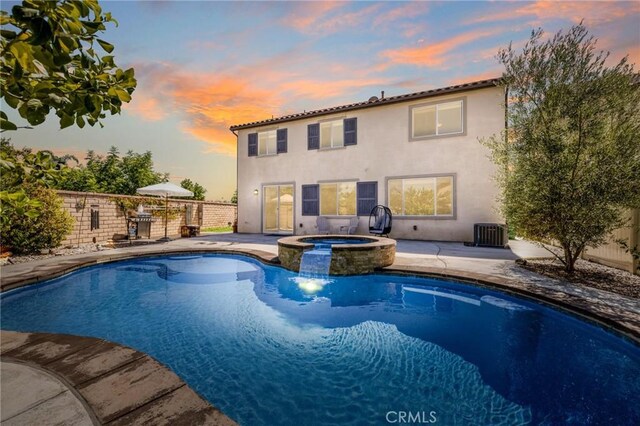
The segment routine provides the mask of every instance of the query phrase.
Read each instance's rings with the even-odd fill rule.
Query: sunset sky
[[[612,60],[618,60],[628,53],[632,62],[640,64],[640,2],[317,2],[101,1],[103,10],[112,12],[120,26],[110,25],[102,37],[116,46],[114,53],[117,64],[123,68],[134,67],[139,86],[121,115],[104,119],[105,128],[59,129],[58,120],[53,114],[47,122],[34,129],[3,133],[18,147],[27,146],[83,156],[88,148],[104,153],[113,144],[122,152],[151,150],[157,170],[169,172],[174,182],[187,177],[206,186],[208,199],[229,199],[236,186],[235,138],[228,126],[298,112],[365,100],[383,90],[390,96],[498,76],[502,71],[494,57],[499,47],[506,47],[510,41],[521,47],[533,28],[542,27],[549,34],[583,20],[590,31],[600,40],[599,47],[612,52]],[[13,2],[2,1],[2,10],[9,10]],[[25,124],[10,113],[10,118]]]

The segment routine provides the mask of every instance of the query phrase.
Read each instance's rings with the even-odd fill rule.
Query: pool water
[[[3,329],[74,334],[108,339],[147,352],[172,369],[194,389],[238,423],[249,425],[271,425],[388,424],[402,411],[442,424],[577,424],[640,425],[640,347],[595,326],[543,306],[497,292],[441,280],[385,275],[373,275],[312,279],[241,256],[199,255],[150,258],[114,263],[89,268],[40,284],[2,294],[1,324]]]

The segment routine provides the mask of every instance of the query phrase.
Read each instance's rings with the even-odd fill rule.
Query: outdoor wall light
[[[254,189],[253,194],[255,195],[253,196],[257,196],[259,193],[258,189]]]

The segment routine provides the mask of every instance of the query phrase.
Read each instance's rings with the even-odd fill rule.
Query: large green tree
[[[193,192],[194,196],[190,198],[197,200],[204,200],[205,198],[206,189],[198,183],[194,182],[187,178],[181,181],[180,184],[181,187]]]
[[[597,42],[582,24],[565,31],[560,31],[545,42],[542,30],[534,31],[522,51],[518,52],[511,46],[498,52],[498,58],[505,68],[502,83],[508,90],[508,132],[485,141],[492,150],[500,171],[498,179],[502,189],[502,205],[505,216],[519,235],[536,241],[559,243],[564,253],[559,257],[568,273],[573,272],[575,262],[586,247],[603,244],[614,229],[625,225],[625,209],[640,207],[640,92],[638,76],[626,58],[611,66],[607,65],[609,54],[595,50]]]
[[[87,123],[93,126],[106,116],[106,112],[113,114],[119,113],[123,102],[129,102],[136,85],[133,68],[124,70],[117,67],[111,54],[114,46],[98,37],[108,23],[117,23],[109,13],[103,13],[97,0],[50,0],[24,0],[21,5],[15,5],[10,12],[0,11],[0,62],[1,98],[32,126],[41,124],[52,109],[59,116],[61,129],[75,124],[82,128]],[[16,124],[10,121],[4,112],[0,112],[0,127],[4,130],[16,130]],[[100,55],[103,50],[107,55]]]
[[[129,151],[122,157],[117,147],[112,146],[105,156],[98,155],[92,150],[87,151],[86,165],[80,165],[69,169],[55,188],[60,189],[85,192],[94,192],[129,195],[135,195],[138,188],[167,181],[169,176],[168,174],[155,171],[151,152],[137,153]]]

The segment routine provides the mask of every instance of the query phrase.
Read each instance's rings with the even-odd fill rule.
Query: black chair
[[[376,205],[372,210],[370,214],[369,223],[369,232],[374,235],[386,236],[390,233],[392,226],[392,215],[391,211],[388,207],[381,205]]]

